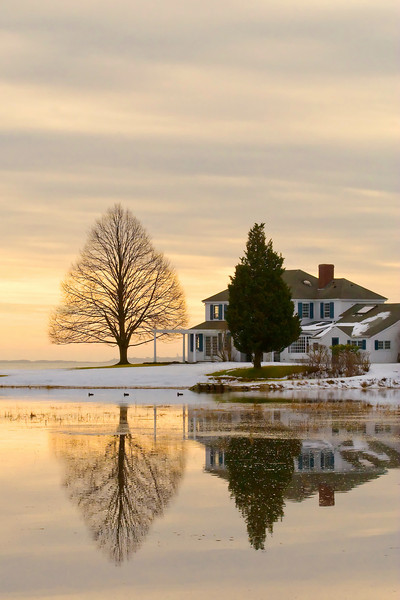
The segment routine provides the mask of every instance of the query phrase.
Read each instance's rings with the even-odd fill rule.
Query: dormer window
[[[212,315],[213,320],[220,320],[222,317],[220,309],[221,308],[220,305],[217,304],[212,306]]]
[[[222,304],[210,304],[210,320],[215,320],[219,321],[224,320],[225,317],[226,305]]]

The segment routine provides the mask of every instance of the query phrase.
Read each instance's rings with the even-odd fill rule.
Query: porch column
[[[153,362],[156,363],[157,361],[156,344],[156,330],[154,330],[154,355]]]
[[[196,351],[197,335],[195,332],[193,335],[193,363],[197,362],[196,361]]]
[[[185,333],[182,333],[183,346],[182,347],[183,356],[182,360],[184,364],[185,362],[186,357],[185,354]]]

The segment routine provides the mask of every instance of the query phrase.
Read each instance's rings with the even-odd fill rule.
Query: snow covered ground
[[[3,369],[0,373],[0,388],[9,387],[44,387],[87,388],[133,388],[173,389],[188,388],[199,382],[206,382],[211,379],[206,375],[223,368],[227,369],[250,366],[252,364],[240,363],[199,363],[195,364],[174,364],[162,366],[143,366],[128,368],[62,369],[27,370],[19,369]],[[367,374],[358,377],[321,380],[315,379],[289,380],[283,380],[278,383],[286,390],[323,388],[332,389],[354,389],[367,387],[372,389],[385,388],[400,389],[400,363],[393,364],[373,364]]]

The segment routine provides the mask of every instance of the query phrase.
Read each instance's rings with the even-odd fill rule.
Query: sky
[[[256,222],[266,222],[266,235],[284,257],[286,269],[300,268],[316,276],[319,263],[334,263],[336,277],[345,277],[387,297],[392,302],[400,302],[399,253],[399,28],[400,6],[397,0],[248,0],[188,0],[91,0],[63,3],[52,0],[3,0],[0,17],[0,359],[107,360],[117,356],[116,349],[95,345],[51,346],[47,336],[48,315],[60,298],[60,283],[85,242],[89,228],[110,207],[118,201],[141,221],[156,245],[173,263],[187,297],[190,326],[205,320],[201,300],[225,288],[244,249],[249,229]],[[175,356],[181,349],[181,342],[160,347],[160,354]],[[132,349],[132,356],[151,356],[152,346]]]

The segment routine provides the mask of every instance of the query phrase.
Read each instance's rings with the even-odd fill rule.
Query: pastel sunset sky
[[[318,263],[335,263],[335,276],[348,278],[395,301],[400,302],[399,253],[399,29],[400,5],[398,0],[192,0],[68,0],[4,0],[1,10],[0,61],[0,359],[107,360],[117,356],[116,350],[101,346],[52,346],[47,337],[48,315],[60,296],[60,283],[85,242],[89,227],[116,201],[133,212],[150,234],[156,247],[172,261],[186,294],[191,326],[203,320],[203,299],[225,288],[244,249],[248,231],[255,222],[265,222],[267,237],[273,239],[275,249],[284,255],[286,269],[300,268],[317,276]],[[181,343],[162,345],[161,354],[173,355],[181,349]],[[152,345],[131,350],[131,356],[151,356]]]

